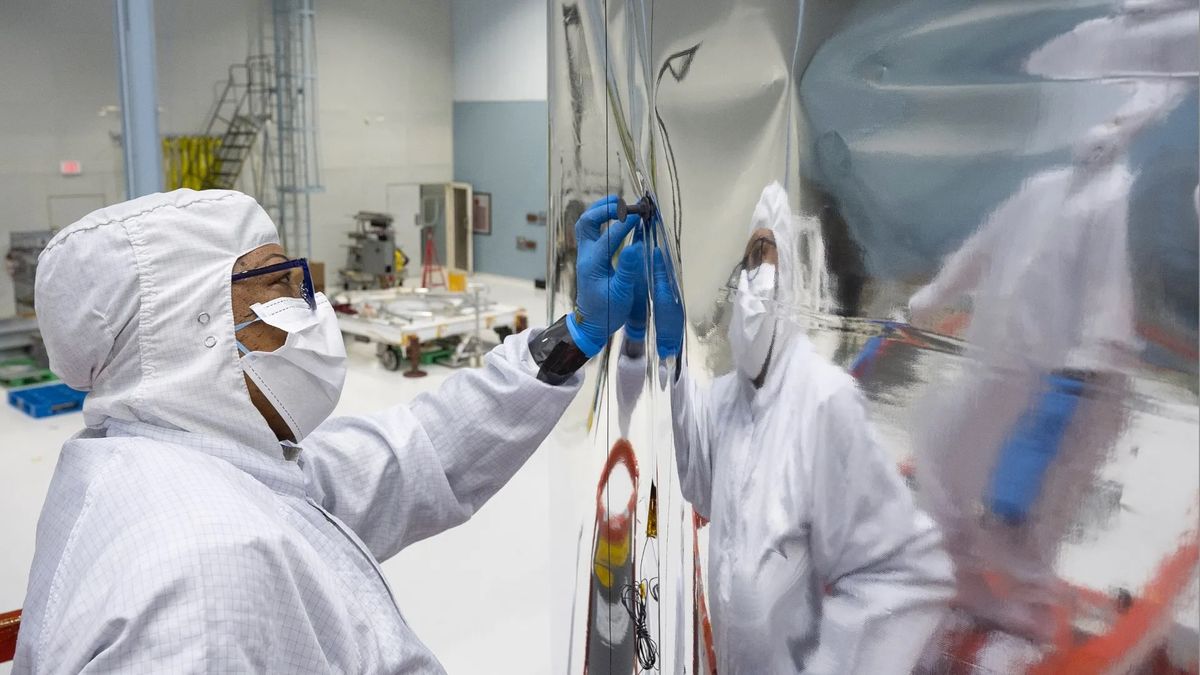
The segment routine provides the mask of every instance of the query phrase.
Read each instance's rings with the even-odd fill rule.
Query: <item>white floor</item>
[[[549,574],[549,448],[543,447],[499,494],[467,524],[411,547],[382,564],[408,622],[451,673],[550,673],[551,614],[546,580]],[[62,443],[83,425],[79,413],[34,420],[6,405],[0,405],[0,570],[0,612],[21,607],[33,553],[36,521]],[[426,367],[430,376],[413,380],[383,369],[375,358],[374,345],[349,343],[350,371],[337,414],[363,413],[407,401],[423,391],[435,388],[455,371],[439,366]],[[532,325],[545,324],[545,292],[534,289],[530,282],[478,274],[478,280],[490,285],[494,299],[526,308]],[[0,665],[0,675],[10,673],[10,664]]]

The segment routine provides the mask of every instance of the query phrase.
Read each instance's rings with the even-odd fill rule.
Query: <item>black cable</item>
[[[653,670],[658,658],[658,646],[651,636],[646,624],[646,603],[640,592],[637,584],[628,584],[622,588],[621,602],[635,624],[636,642],[636,652],[640,670]],[[657,595],[657,583],[655,583],[653,592]]]

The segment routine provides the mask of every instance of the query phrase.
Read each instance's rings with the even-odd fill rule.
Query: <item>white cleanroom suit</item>
[[[908,674],[941,618],[952,592],[950,563],[933,522],[916,507],[895,466],[873,436],[862,397],[849,375],[820,356],[797,325],[774,314],[761,328],[773,332],[773,344],[761,388],[755,388],[735,353],[739,368],[702,388],[685,371],[671,386],[677,464],[683,494],[711,524],[707,574],[719,673]],[[813,266],[797,258],[795,220],[782,187],[775,183],[764,190],[750,228],[768,227],[774,233],[778,254],[776,295],[766,299],[773,312],[790,307],[808,288],[799,288]]]
[[[64,445],[38,526],[37,544],[15,662],[15,673],[164,672],[441,672],[441,665],[406,625],[377,563],[416,541],[464,522],[510,478],[549,432],[577,391],[579,375],[556,387],[538,380],[525,335],[513,336],[487,356],[483,369],[457,374],[435,392],[370,416],[330,418],[301,441],[301,452],[285,452],[248,395],[234,337],[230,276],[237,257],[278,239],[268,215],[250,198],[235,192],[183,190],[142,198],[93,213],[57,235],[41,255],[37,283],[39,317],[53,368],[69,386],[91,390],[85,406],[86,429]]]

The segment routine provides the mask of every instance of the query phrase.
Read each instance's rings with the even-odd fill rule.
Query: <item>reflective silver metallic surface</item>
[[[772,310],[803,328],[823,355],[851,371],[868,397],[872,425],[900,466],[910,470],[921,503],[942,526],[959,574],[965,626],[992,621],[1047,649],[1041,668],[1070,668],[1078,646],[1059,640],[1062,626],[1030,609],[1021,592],[1054,597],[1055,608],[1089,597],[1092,619],[1071,615],[1071,626],[1099,641],[1128,635],[1142,658],[1168,642],[1102,601],[1121,589],[1141,608],[1153,592],[1166,595],[1150,623],[1196,634],[1197,457],[1198,223],[1198,9],[1195,1],[744,0],[550,0],[550,311],[555,317],[570,309],[574,291],[573,223],[587,204],[609,193],[654,197],[661,217],[647,235],[670,256],[687,313],[684,367],[701,383],[729,372],[727,279],[745,249],[751,214],[765,185],[778,180],[788,192],[796,218],[796,294]],[[635,575],[660,580],[660,602],[649,604],[659,657],[655,670],[679,672],[705,663],[696,584],[691,513],[675,484],[669,398],[652,352],[638,394],[622,393],[618,339],[591,367],[587,399],[561,429],[581,450],[561,463],[556,503],[580,528],[563,534],[576,558],[573,628],[562,634],[571,673],[584,670],[595,486],[609,449],[620,436],[633,442],[640,468],[635,554],[655,554]],[[1014,531],[997,526],[987,509],[1005,447],[1043,401],[1045,383],[1062,374],[1084,382],[1082,399],[1059,438],[1028,522]],[[1034,666],[1006,660],[1000,647],[958,655],[1007,673]],[[1034,579],[1007,596],[980,586],[982,579]],[[651,481],[657,486],[660,535],[646,536]],[[953,637],[972,629],[944,632],[941,648],[954,653]],[[588,672],[629,672],[592,663]]]

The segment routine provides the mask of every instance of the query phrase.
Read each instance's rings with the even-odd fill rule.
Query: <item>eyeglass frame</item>
[[[315,289],[313,285],[309,266],[306,258],[298,258],[237,273],[231,275],[231,284],[251,278],[299,267],[303,273],[303,277],[301,285],[301,298],[305,300],[311,311],[316,309]]]

